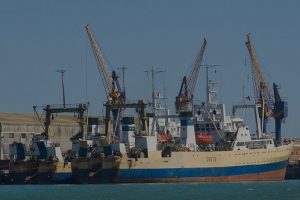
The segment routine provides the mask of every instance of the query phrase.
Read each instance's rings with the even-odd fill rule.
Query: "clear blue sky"
[[[299,116],[300,111],[298,86],[300,72],[299,65],[300,53],[299,49],[300,41],[300,1],[263,1],[259,0],[205,1],[194,0],[184,1],[175,0],[131,1],[64,1],[28,0],[24,1],[2,0],[0,4],[0,65],[1,69],[0,78],[1,97],[0,112],[11,112],[32,113],[32,105],[38,105],[52,103],[61,103],[60,77],[56,70],[62,68],[67,70],[65,77],[67,103],[74,103],[89,100],[91,104],[91,113],[96,114],[102,114],[103,110],[102,105],[105,99],[104,92],[93,55],[83,27],[88,23],[92,26],[94,33],[112,70],[123,65],[129,68],[126,72],[126,81],[129,99],[150,98],[150,87],[149,80],[145,72],[153,65],[167,71],[164,76],[170,108],[174,109],[174,100],[180,86],[182,77],[191,67],[204,37],[209,41],[205,58],[209,64],[220,64],[216,74],[211,73],[211,78],[218,82],[220,91],[219,100],[227,103],[228,113],[232,104],[242,100],[242,91],[243,85],[250,85],[249,76],[249,64],[245,67],[245,60],[248,56],[247,50],[244,44],[246,40],[246,33],[251,32],[254,45],[259,62],[271,84],[274,80],[282,86],[281,94],[289,100],[289,117],[284,125],[283,132],[290,136],[299,136],[300,129]],[[204,70],[202,70],[196,88],[196,99],[205,99],[204,86]],[[159,75],[157,85],[162,88],[162,75]],[[88,79],[86,92],[86,71]],[[247,90],[250,95],[253,93]]]

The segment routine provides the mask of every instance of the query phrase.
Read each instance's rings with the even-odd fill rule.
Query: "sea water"
[[[204,200],[272,200],[282,199],[287,200],[300,200],[300,181],[282,181],[278,182],[260,182],[224,183],[180,183],[158,184],[113,184],[91,185],[0,185],[0,200],[19,200],[23,199],[30,200],[100,200],[115,200],[124,199],[133,200],[137,199],[141,200],[174,199],[185,200],[183,199]]]

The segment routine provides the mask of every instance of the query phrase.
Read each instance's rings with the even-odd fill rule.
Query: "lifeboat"
[[[159,137],[160,141],[163,142],[167,142],[171,141],[172,137],[171,134],[160,134]]]
[[[212,143],[213,139],[213,137],[211,135],[202,133],[200,133],[196,135],[196,143],[199,144],[208,144]]]

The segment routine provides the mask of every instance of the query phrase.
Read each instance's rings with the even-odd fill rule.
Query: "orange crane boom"
[[[269,86],[267,82],[264,77],[263,73],[258,63],[252,46],[251,35],[249,32],[247,35],[247,42],[245,43],[247,47],[249,54],[251,63],[252,77],[253,81],[254,95],[256,102],[260,104],[259,116],[261,121],[262,132],[265,133],[267,132],[267,122],[268,118],[272,115],[272,108],[274,103],[274,99]]]
[[[85,26],[86,31],[88,35],[89,40],[92,47],[93,53],[95,57],[97,64],[99,72],[105,91],[107,99],[111,98],[110,97],[110,93],[112,92],[113,86],[113,80],[110,72],[106,63],[103,55],[99,48],[96,40],[91,29],[90,25],[89,24]]]
[[[258,101],[260,101],[262,97],[263,97],[265,101],[273,101],[273,97],[271,91],[271,90],[265,79],[262,71],[257,61],[252,45],[251,35],[249,32],[247,35],[247,40],[246,45],[249,53],[251,64],[252,74],[254,91],[255,99]]]

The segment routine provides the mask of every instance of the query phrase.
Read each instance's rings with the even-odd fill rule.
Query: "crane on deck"
[[[103,55],[99,48],[96,40],[89,24],[85,26],[85,28],[96,60],[99,72],[104,88],[106,95],[107,101],[106,105],[119,105],[125,101],[124,97],[124,93],[122,96],[122,91],[120,87],[119,88],[118,78],[114,70],[111,74],[109,71],[109,69],[106,63]],[[120,117],[122,110],[118,108],[114,109],[111,109],[114,121],[113,128],[114,132],[118,135],[119,135],[119,127],[120,129],[119,123]],[[105,131],[107,134],[109,125],[110,119],[110,109],[107,108],[105,121],[106,129]]]
[[[120,122],[122,117],[122,113],[125,108],[135,108],[139,114],[141,120],[142,126],[142,131],[147,131],[146,115],[145,110],[148,103],[144,100],[138,100],[138,102],[130,102],[126,99],[125,90],[120,84],[118,77],[115,71],[109,72],[109,68],[105,61],[104,57],[99,47],[89,24],[85,27],[93,52],[94,56],[96,60],[99,72],[105,91],[107,100],[104,106],[106,107],[105,126],[105,135],[108,136],[108,143],[114,142],[117,139],[121,139]],[[109,134],[110,115],[111,111],[113,118],[113,133]]]
[[[111,74],[109,71],[109,69],[106,63],[103,55],[99,48],[96,40],[91,29],[90,25],[88,24],[85,28],[92,47],[93,53],[95,57],[97,64],[99,72],[104,88],[106,94],[107,100],[111,101],[115,103],[120,103],[120,102],[125,100],[124,98],[120,98],[125,96],[124,92],[122,95],[122,90],[118,82],[118,78],[114,70]],[[119,87],[116,87],[116,83],[117,85]]]
[[[259,115],[263,133],[264,133],[268,130],[266,130],[268,120],[271,115],[272,110],[273,98],[270,88],[267,82],[264,77],[263,73],[258,63],[252,46],[251,35],[249,32],[247,35],[247,40],[246,44],[249,54],[251,63],[252,79],[254,91],[254,97],[257,102],[256,103],[260,104],[260,108]]]
[[[249,53],[251,64],[252,77],[254,92],[254,97],[256,101],[260,106],[259,113],[260,121],[262,128],[262,133],[266,133],[267,124],[268,120],[271,116],[275,118],[275,124],[276,140],[279,140],[281,137],[280,129],[281,131],[281,122],[287,115],[287,102],[281,100],[278,90],[278,86],[273,82],[273,87],[274,95],[273,95],[269,86],[257,61],[252,45],[251,35],[249,32],[247,35],[247,40],[246,45]]]
[[[193,97],[194,91],[198,77],[202,60],[206,46],[207,42],[205,38],[204,37],[203,43],[199,52],[197,55],[193,68],[190,75],[188,77],[184,75],[182,82],[178,96],[176,96],[175,106],[176,108],[176,113],[181,113],[188,112],[190,108],[191,110],[193,99]]]

